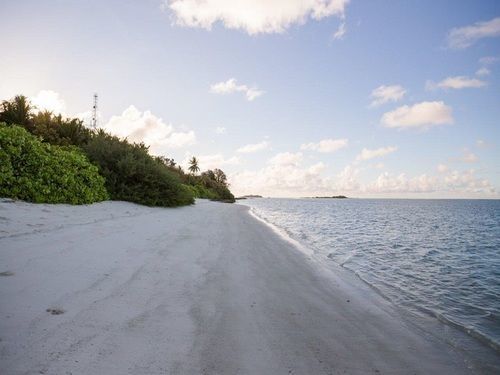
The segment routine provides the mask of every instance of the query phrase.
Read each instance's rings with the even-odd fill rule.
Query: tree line
[[[190,159],[187,173],[171,158],[164,156],[152,156],[144,143],[133,143],[110,134],[102,129],[95,130],[87,128],[81,119],[69,118],[47,111],[37,111],[25,96],[20,95],[0,103],[0,160],[2,164],[0,171],[0,196],[36,202],[63,203],[90,203],[104,199],[121,200],[152,206],[175,206],[192,204],[195,198],[204,198],[227,202],[234,202],[234,197],[230,191],[225,173],[221,169],[208,170],[200,173],[199,160],[194,156]],[[70,164],[64,160],[74,160]]]

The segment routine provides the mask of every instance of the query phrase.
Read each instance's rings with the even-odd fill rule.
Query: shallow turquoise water
[[[500,345],[500,200],[399,200],[337,199],[250,199],[240,202],[250,206],[256,215],[286,231],[288,235],[305,245],[326,262],[334,262],[352,271],[392,301],[416,313],[430,314],[465,331],[499,349]]]

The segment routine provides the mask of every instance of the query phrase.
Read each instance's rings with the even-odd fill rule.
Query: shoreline
[[[252,216],[247,207],[200,201],[194,206],[172,209],[149,208],[121,202],[108,202],[84,207],[39,205],[0,202],[0,216],[8,219],[0,221],[0,264],[14,275],[0,278],[1,316],[0,364],[7,374],[30,372],[63,373],[70,370],[73,374],[105,373],[112,374],[135,373],[204,374],[316,373],[345,372],[354,374],[371,372],[390,373],[493,373],[500,368],[500,359],[479,345],[470,353],[464,353],[461,347],[441,338],[439,331],[429,333],[402,316],[398,308],[377,294],[353,273],[340,267],[338,272],[325,267],[281,237],[268,225]],[[60,308],[64,314],[53,316],[45,310]]]
[[[500,347],[495,341],[475,330],[464,326],[442,315],[435,311],[426,309],[420,306],[401,306],[387,295],[378,287],[361,276],[357,271],[343,266],[345,261],[341,264],[332,261],[325,263],[322,255],[318,254],[299,238],[295,238],[293,234],[262,217],[250,206],[245,203],[235,203],[247,207],[250,215],[267,226],[275,233],[310,260],[315,262],[319,272],[343,274],[343,277],[349,277],[353,276],[356,280],[367,286],[380,297],[391,304],[409,324],[413,324],[419,329],[431,335],[436,335],[435,331],[439,331],[439,337],[445,339],[447,343],[461,350],[467,350],[467,348],[485,346],[488,350],[492,350],[494,354],[500,356]],[[330,199],[330,197],[307,197],[297,199]],[[392,198],[353,198],[356,199],[394,199]],[[460,200],[461,198],[447,199],[450,200]],[[475,199],[478,200],[491,200],[489,199]],[[438,198],[435,200],[443,200]]]
[[[500,356],[500,346],[495,341],[471,328],[466,327],[442,315],[435,311],[419,306],[409,305],[404,307],[400,306],[378,287],[364,278],[357,272],[344,266],[345,261],[341,264],[333,261],[325,263],[322,255],[318,254],[305,243],[295,237],[285,229],[284,229],[262,217],[250,206],[243,203],[236,203],[249,208],[249,214],[264,224],[270,227],[272,231],[296,248],[302,253],[316,261],[318,268],[324,268],[333,272],[346,272],[352,275],[361,282],[369,287],[382,298],[401,310],[401,313],[415,319],[421,319],[424,323],[420,323],[422,329],[427,330],[428,318],[435,319],[439,324],[443,324],[458,331],[459,332],[450,332],[434,325],[433,329],[438,329],[446,335],[451,336],[448,341],[467,341],[469,346],[477,342],[480,345],[486,345]],[[466,334],[465,338],[461,335]],[[334,269],[331,269],[332,265]]]

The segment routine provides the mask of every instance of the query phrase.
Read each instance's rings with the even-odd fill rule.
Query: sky
[[[0,0],[2,51],[0,62],[0,99],[7,100],[18,94],[27,95],[39,109],[47,109],[69,116],[77,116],[89,123],[94,93],[98,93],[99,126],[118,136],[148,144],[152,154],[168,156],[185,167],[191,155],[199,158],[202,169],[220,168],[227,173],[234,194],[257,194],[280,197],[324,196],[341,194],[356,197],[427,198],[500,198],[500,1],[460,1],[262,0],[22,0]]]

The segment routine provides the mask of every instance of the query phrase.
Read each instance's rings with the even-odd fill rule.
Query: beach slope
[[[280,237],[270,227],[250,216],[247,207],[200,201],[194,206],[174,209],[149,208],[122,202],[105,202],[89,206],[37,205],[4,200],[0,204],[0,364],[2,374],[387,374],[447,374],[494,373],[498,368],[484,367],[446,341],[412,324],[393,306],[349,273],[323,268],[311,257]]]

